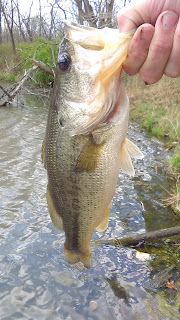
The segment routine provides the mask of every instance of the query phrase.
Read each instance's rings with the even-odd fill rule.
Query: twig
[[[18,64],[11,69],[12,70],[16,69],[18,67],[30,58],[29,56],[26,58]]]
[[[6,60],[5,58],[5,60],[6,66],[8,70],[9,72],[10,70],[10,69]]]
[[[33,64],[38,67],[43,71],[53,76],[54,77],[55,75],[53,70],[46,65],[41,61],[38,61],[33,58],[30,58],[30,60],[32,63]]]
[[[137,245],[141,243],[144,244],[145,241],[149,241],[156,240],[163,238],[169,237],[177,235],[180,235],[180,226],[176,227],[175,227],[164,229],[162,229],[155,231],[139,234],[128,237],[126,237],[118,239],[118,238],[110,240],[100,240],[94,241],[98,244],[109,245],[118,246],[122,245],[123,246],[128,246]]]

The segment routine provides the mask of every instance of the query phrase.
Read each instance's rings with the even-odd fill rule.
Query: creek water
[[[176,278],[176,287],[178,282],[178,275],[176,259],[171,261],[172,256],[171,245],[166,244],[165,258],[158,247],[148,257],[148,261],[143,258],[138,258],[136,248],[118,247],[96,244],[95,239],[110,239],[162,228],[176,226],[180,221],[170,208],[165,207],[162,199],[168,197],[165,189],[170,190],[172,182],[166,175],[166,165],[167,155],[161,142],[148,136],[134,124],[130,125],[128,134],[130,139],[138,145],[144,154],[144,159],[134,161],[136,175],[133,179],[120,172],[117,188],[112,205],[108,230],[102,233],[94,232],[92,240],[92,265],[91,269],[85,269],[79,264],[72,266],[65,261],[63,250],[64,234],[59,232],[53,225],[50,219],[46,202],[46,185],[47,181],[46,172],[41,162],[41,146],[45,131],[48,110],[48,106],[39,96],[25,95],[21,98],[24,105],[10,105],[0,109],[0,316],[0,320],[19,319],[101,320],[165,319],[180,319],[179,310],[179,292],[165,287],[170,271]]]

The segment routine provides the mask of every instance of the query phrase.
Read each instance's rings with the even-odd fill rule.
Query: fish
[[[129,101],[122,82],[122,64],[127,56],[128,46],[135,31],[121,33],[116,29],[107,28],[100,29],[79,25],[70,21],[65,21],[64,36],[59,46],[56,71],[53,88],[50,97],[50,104],[44,142],[42,146],[42,159],[47,172],[48,181],[47,188],[47,203],[51,219],[56,228],[65,232],[64,254],[67,262],[71,264],[81,261],[86,268],[90,268],[92,263],[90,242],[95,229],[100,233],[108,227],[111,202],[115,192],[120,168],[129,175],[134,176],[134,170],[131,157],[142,158],[142,154],[138,147],[127,138],[129,111]]]

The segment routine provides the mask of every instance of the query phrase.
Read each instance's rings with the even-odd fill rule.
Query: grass
[[[143,127],[157,136],[164,137],[177,142],[180,140],[180,106],[179,108],[180,94],[179,89],[180,83],[180,79],[172,79],[165,77],[160,81],[156,84],[149,86],[144,85],[137,76],[134,77],[129,77],[124,81],[126,81],[127,89],[131,104],[130,119],[137,119],[141,125]]]
[[[14,73],[11,73],[7,74],[9,73],[0,72],[0,80],[4,80],[14,82],[16,77]]]
[[[180,83],[180,78],[175,79],[171,79],[164,76],[159,82],[151,86],[147,86],[142,82],[138,76],[131,77],[125,76],[124,81],[126,85],[131,107],[130,112],[130,118],[139,122],[142,127],[164,141],[171,153],[169,160],[169,173],[175,177],[176,181],[176,188],[172,191],[167,200],[167,204],[171,206],[180,212],[180,146],[180,93],[179,89]]]
[[[171,166],[175,172],[180,173],[180,146],[178,145],[175,149],[175,151],[173,155],[173,156],[170,157],[170,162]]]
[[[180,212],[180,175],[178,175],[176,183],[176,188],[174,189],[170,192],[167,190],[166,190],[168,194],[168,197],[164,200],[165,204],[171,206],[178,215]]]

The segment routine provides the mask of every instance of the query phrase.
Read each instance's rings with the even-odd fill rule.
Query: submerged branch
[[[149,241],[156,240],[160,239],[177,235],[180,235],[180,226],[176,227],[174,227],[165,229],[161,229],[156,231],[153,231],[145,233],[135,235],[127,237],[113,239],[111,240],[100,240],[94,241],[98,244],[118,246],[134,246],[142,243],[142,245],[143,245],[145,241]]]
[[[3,89],[5,88],[0,85],[0,88],[5,94],[6,95],[9,97],[11,97],[7,90],[5,89]]]

